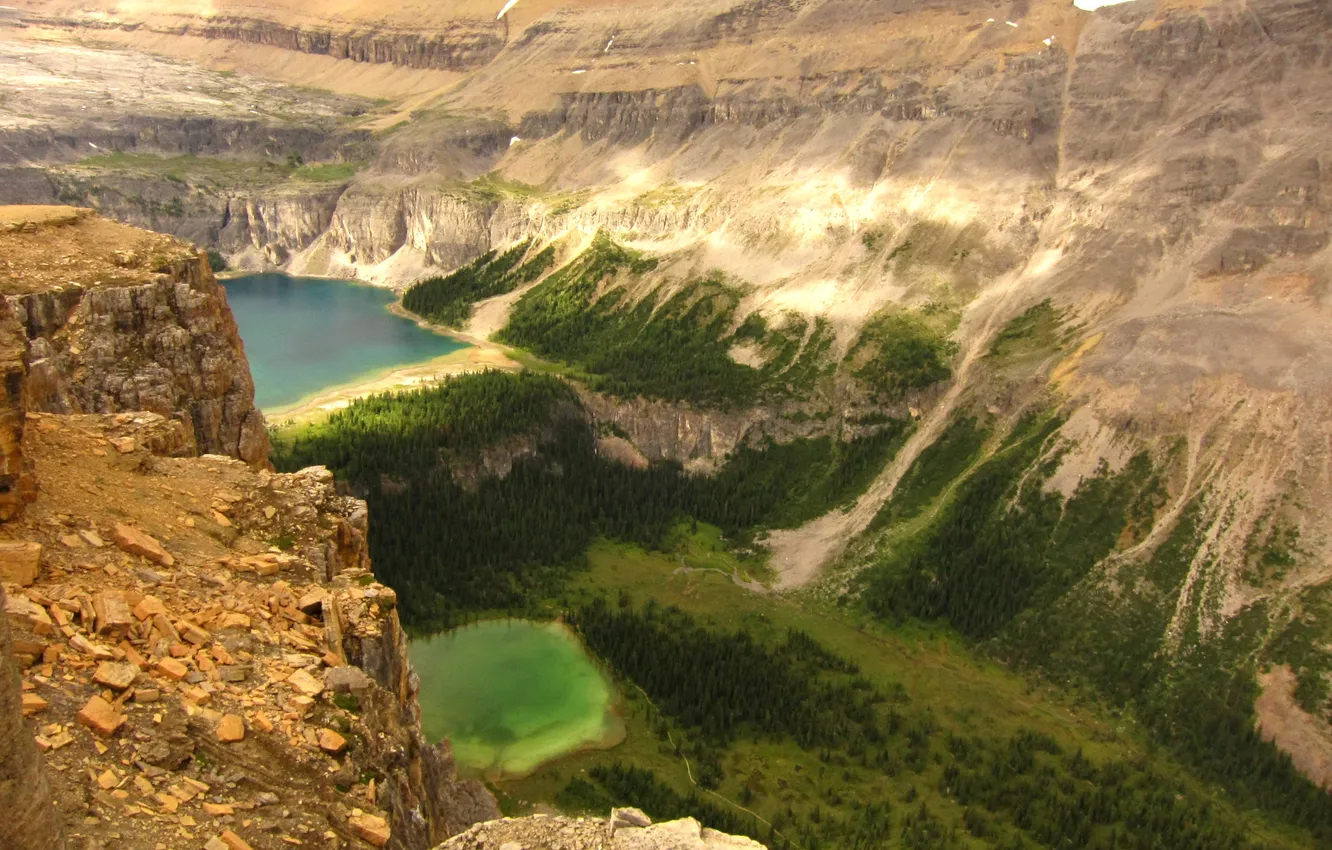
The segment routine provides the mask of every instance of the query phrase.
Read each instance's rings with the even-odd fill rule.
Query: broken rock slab
[[[117,639],[125,638],[134,622],[130,607],[121,592],[99,592],[94,596],[92,602],[96,623],[96,634]]]
[[[100,697],[94,696],[77,715],[78,723],[90,729],[99,736],[108,737],[114,734],[126,721],[126,717],[117,712],[113,705]]]
[[[631,807],[613,808],[608,821],[608,827],[612,835],[619,828],[644,828],[652,825],[652,819],[639,809]]]
[[[0,580],[24,586],[31,586],[36,580],[40,570],[41,544],[28,541],[7,541],[0,541]]]
[[[370,690],[375,683],[361,668],[352,666],[330,667],[325,673],[325,683],[328,689],[336,693],[362,693]]]
[[[354,811],[348,822],[348,826],[353,834],[376,847],[383,847],[388,843],[391,833],[388,823],[384,819],[374,815]]]
[[[222,717],[218,723],[216,734],[219,741],[223,743],[235,743],[244,740],[246,733],[244,722],[242,718],[233,714],[227,714]]]
[[[124,551],[144,557],[163,567],[172,567],[175,562],[174,557],[153,537],[145,532],[123,523],[116,523],[113,529],[113,538],[117,545]]]
[[[130,663],[105,661],[98,666],[94,674],[94,682],[117,691],[124,691],[132,685],[139,672],[138,666]]]

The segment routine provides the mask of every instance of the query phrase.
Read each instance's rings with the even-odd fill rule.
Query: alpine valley
[[[0,844],[6,848],[524,850],[983,848],[1319,848],[1332,844],[1332,5],[1320,0],[508,0],[269,0],[6,0],[0,18],[0,570],[7,596],[0,639]]]

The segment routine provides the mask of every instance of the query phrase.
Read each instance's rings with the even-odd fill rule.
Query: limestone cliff
[[[267,438],[262,415],[253,405],[253,383],[235,323],[226,304],[225,294],[198,250],[174,240],[104,221],[84,211],[23,213],[21,208],[8,208],[10,222],[0,234],[0,288],[26,331],[30,346],[25,401],[30,410],[65,413],[149,410],[182,421],[201,452],[231,455],[260,466],[267,461]]]

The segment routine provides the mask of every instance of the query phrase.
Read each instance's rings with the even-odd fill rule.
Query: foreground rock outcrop
[[[0,845],[10,850],[47,850],[64,846],[55,812],[52,806],[47,776],[37,748],[21,719],[32,700],[21,688],[7,616],[0,616],[0,808],[6,815],[0,822]],[[4,588],[0,585],[0,610],[8,606]]]
[[[75,847],[153,848],[159,844],[275,850],[300,841],[332,846],[422,850],[499,811],[482,785],[457,781],[448,748],[424,740],[394,592],[372,580],[367,556],[365,503],[336,494],[331,475],[320,467],[279,475],[222,456],[170,457],[170,422],[153,413],[71,416],[31,413],[25,433],[25,455],[32,459],[41,494],[21,515],[0,528],[0,541],[38,546],[40,570],[28,587],[9,582],[7,608],[29,730],[13,740],[36,742],[51,770],[57,817]]]
[[[100,219],[86,209],[0,207],[0,289],[30,341],[25,399],[28,409],[57,413],[108,413],[147,410],[181,421],[200,452],[230,455],[257,466],[266,463],[268,447],[263,415],[254,407],[254,389],[243,347],[223,291],[199,250],[176,240]]]
[[[524,850],[763,850],[764,845],[744,836],[735,836],[704,827],[695,819],[689,818],[655,824],[640,809],[614,809],[609,818],[580,818],[544,815],[503,819],[478,824],[441,845],[437,850],[499,850],[520,847]]]
[[[268,850],[302,844],[423,850],[499,811],[483,785],[457,780],[448,746],[425,741],[395,593],[370,574],[366,504],[338,494],[327,469],[277,475],[265,468],[267,447],[250,375],[224,294],[196,251],[173,240],[96,219],[81,209],[0,210],[0,450],[0,807],[0,846],[17,850],[65,846],[138,850],[168,846]]]

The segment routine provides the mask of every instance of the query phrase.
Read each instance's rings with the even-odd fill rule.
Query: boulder
[[[124,691],[132,685],[139,672],[138,666],[129,663],[105,661],[98,666],[94,674],[94,682],[117,691]]]
[[[613,835],[616,830],[623,828],[644,828],[652,825],[652,819],[639,809],[631,807],[613,808],[608,821],[608,828]]]
[[[224,743],[233,743],[241,741],[245,738],[246,732],[243,718],[233,714],[226,714],[220,719],[216,731],[217,740]]]
[[[26,541],[0,541],[0,580],[24,586],[31,586],[39,574],[39,566],[42,548],[40,543]]]
[[[145,532],[122,523],[116,523],[113,529],[113,538],[117,545],[124,551],[147,558],[157,564],[164,567],[172,567],[175,562],[174,557],[153,537]]]
[[[108,737],[112,735],[126,722],[126,717],[117,712],[113,705],[100,697],[93,697],[77,715],[78,723],[90,729],[99,736]]]

